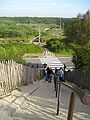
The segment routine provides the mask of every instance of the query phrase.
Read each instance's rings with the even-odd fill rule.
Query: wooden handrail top
[[[81,102],[85,105],[90,105],[90,94],[88,92],[88,94],[83,90],[79,88],[79,87],[72,83],[65,81],[67,82],[63,82],[58,80],[58,84],[61,84],[69,88],[80,98]]]

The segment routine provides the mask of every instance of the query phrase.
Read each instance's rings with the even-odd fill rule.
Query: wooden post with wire
[[[39,25],[39,45],[40,43],[41,36],[40,29],[40,23]]]

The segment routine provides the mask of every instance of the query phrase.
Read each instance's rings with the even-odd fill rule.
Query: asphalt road
[[[72,58],[70,57],[61,57],[57,58],[59,59],[61,63],[65,64],[68,70],[70,69],[71,70],[74,66],[73,61],[72,63]],[[39,67],[42,67],[42,62],[41,64],[40,58],[26,58],[25,60],[30,63],[34,65],[38,64]],[[48,61],[50,61],[50,58],[48,58]],[[44,57],[44,59],[45,59],[45,58]],[[51,62],[52,62],[52,61],[51,60]]]
[[[72,57],[59,57],[58,59],[64,64],[66,65],[67,69],[71,69],[74,68],[74,65],[72,61]]]

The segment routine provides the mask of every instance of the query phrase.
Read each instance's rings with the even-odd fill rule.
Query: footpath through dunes
[[[66,120],[67,118],[67,111],[69,104],[69,99],[71,91],[67,88],[63,86],[61,88],[62,92],[60,98],[60,113],[58,117],[56,114],[57,102],[57,98],[55,97],[54,84],[52,80],[52,83],[48,83],[47,81],[42,80],[37,82],[33,83],[35,84],[30,84],[27,86],[20,87],[21,91],[14,90],[11,94],[11,95],[6,97],[2,99],[0,99],[0,120]],[[75,111],[73,120],[89,120],[90,110],[90,106],[86,106],[82,105],[79,99],[77,97],[77,100],[76,111]]]

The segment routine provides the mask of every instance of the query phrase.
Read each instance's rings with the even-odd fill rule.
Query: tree
[[[89,67],[90,65],[90,61],[89,63],[90,57],[89,58],[90,54],[90,48],[88,47],[87,49],[87,46],[83,46],[85,47],[80,47],[76,48],[74,53],[73,56],[72,62],[74,63],[76,69]]]
[[[89,11],[81,17],[80,13],[78,16],[78,18],[72,19],[72,21],[67,27],[65,30],[65,31],[67,38],[67,43],[74,43],[79,45],[82,46],[89,43],[90,41],[90,12]]]
[[[67,37],[65,42],[67,42],[67,44],[70,44],[74,46],[75,45],[74,49],[73,60],[72,60],[75,66],[75,68],[90,68],[90,56],[89,58],[90,54],[90,11],[87,11],[86,14],[82,15],[80,14],[79,13],[78,18],[72,19],[72,21],[67,27],[65,31]]]

